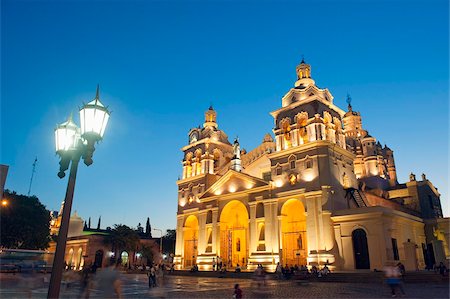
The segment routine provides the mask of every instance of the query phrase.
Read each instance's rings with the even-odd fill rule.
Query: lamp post
[[[55,136],[56,152],[60,157],[60,170],[58,174],[58,178],[64,178],[66,170],[70,167],[70,171],[63,209],[61,223],[58,234],[56,250],[53,263],[52,270],[48,292],[48,298],[58,298],[64,264],[65,251],[75,184],[78,165],[81,158],[88,167],[93,163],[92,157],[95,143],[102,140],[103,136],[109,117],[110,113],[107,108],[99,101],[99,88],[97,85],[97,90],[95,98],[87,104],[83,105],[79,112],[80,113],[81,129],[74,123],[71,115],[67,121],[57,126],[55,130]]]
[[[161,229],[154,229],[156,228],[152,229],[155,231],[159,231],[160,233],[160,251],[161,257],[163,253],[162,251],[163,247],[162,243],[163,233]]]

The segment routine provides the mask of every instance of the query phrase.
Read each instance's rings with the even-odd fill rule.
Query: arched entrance
[[[228,267],[234,267],[237,263],[241,266],[246,266],[248,256],[247,239],[248,223],[249,217],[247,209],[244,204],[236,200],[232,200],[223,209],[220,216],[220,255],[224,264]]]
[[[126,267],[129,261],[129,256],[128,252],[124,251],[121,254],[121,265],[125,267],[125,265]]]
[[[289,264],[289,266],[298,265],[307,265],[307,253],[306,222],[305,209],[302,203],[297,199],[291,199],[285,202],[281,210],[282,252],[282,259],[283,265]]]
[[[370,269],[370,264],[368,248],[367,237],[366,232],[362,229],[357,229],[352,232],[352,238],[353,246],[355,261],[355,268],[358,269]]]
[[[191,215],[185,220],[184,231],[184,267],[189,268],[196,264],[198,240],[198,220],[196,216]]]
[[[95,259],[94,264],[97,268],[101,268],[102,267],[103,255],[103,250],[97,250],[95,254]]]

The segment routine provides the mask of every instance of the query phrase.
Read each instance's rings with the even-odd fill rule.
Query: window
[[[276,175],[281,175],[282,173],[282,167],[281,166],[277,166],[276,171]]]
[[[263,180],[268,181],[272,180],[271,179],[271,172],[266,172],[264,173],[263,174]]]
[[[293,160],[291,161],[290,162],[290,169],[295,169],[296,167],[296,162],[297,161]]]
[[[313,168],[313,161],[310,159],[309,158],[306,162],[306,167],[304,167],[308,169],[309,168]]]
[[[207,213],[206,223],[208,223],[206,224],[212,223],[212,212],[210,209]]]
[[[392,247],[393,251],[394,260],[399,260],[399,254],[398,250],[397,241],[395,238],[391,238],[392,243]]]
[[[264,217],[264,205],[262,203],[258,203],[256,207],[256,218],[260,218]]]

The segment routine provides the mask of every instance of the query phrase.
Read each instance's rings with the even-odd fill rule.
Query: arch
[[[266,251],[265,240],[265,226],[264,222],[260,222],[259,224],[258,222],[258,242],[257,251]]]
[[[282,249],[282,260],[283,264],[294,265],[307,265],[307,252],[306,223],[305,208],[301,201],[297,199],[288,199],[283,205],[281,209]]]
[[[367,235],[365,230],[361,228],[356,228],[352,233],[352,240],[354,253],[355,265],[355,269],[370,269],[370,261],[368,248]]]
[[[197,245],[198,243],[198,226],[199,228],[198,219],[195,215],[189,215],[185,221],[183,232],[184,236],[184,267],[189,268],[196,264],[196,261],[198,253]]]
[[[129,259],[129,255],[127,251],[122,251],[121,255],[120,256],[121,264],[122,266],[126,266],[128,263]]]
[[[101,249],[96,251],[95,256],[94,264],[97,268],[101,268],[102,266],[104,252]]]
[[[260,218],[264,217],[264,207],[263,202],[262,204],[261,202],[257,204],[256,209],[256,218]]]
[[[236,266],[236,264],[247,265],[248,251],[247,237],[248,231],[248,225],[249,215],[247,207],[241,202],[237,200],[232,200],[225,205],[220,214],[220,255],[226,266],[231,267]]]
[[[206,220],[206,224],[208,224],[212,223],[212,210],[208,210]]]
[[[295,169],[296,167],[296,156],[294,155],[290,155],[288,159],[289,167],[291,169]]]
[[[82,254],[83,250],[80,246],[77,252],[75,263],[75,268],[78,269],[84,265],[82,263],[83,259]]]
[[[75,249],[71,248],[70,247],[69,254],[67,262],[68,269],[72,269],[73,265],[74,250]]]
[[[213,228],[209,227],[207,229],[207,246],[205,252],[209,253],[212,252],[212,229]]]

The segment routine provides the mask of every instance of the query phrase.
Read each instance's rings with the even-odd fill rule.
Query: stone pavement
[[[123,298],[231,298],[234,284],[239,282],[245,298],[382,298],[391,298],[390,291],[386,285],[381,283],[359,283],[313,282],[309,283],[292,281],[277,281],[273,280],[267,281],[266,286],[258,287],[255,281],[247,279],[204,277],[166,276],[164,286],[148,289],[147,278],[145,274],[121,274]],[[0,280],[1,285],[0,298],[46,298],[49,279],[49,275],[37,274],[31,278],[20,274],[16,275],[0,273]],[[435,283],[419,283],[417,284],[405,284],[406,298],[449,298],[449,284]],[[78,281],[68,286],[62,285],[60,298],[80,298],[80,289]],[[97,289],[93,286],[90,291],[90,298],[103,298],[102,291]]]

